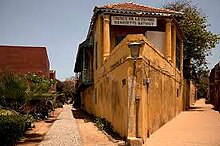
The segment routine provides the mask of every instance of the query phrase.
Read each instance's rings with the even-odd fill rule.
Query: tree
[[[203,97],[201,98],[208,98],[209,81],[209,77],[208,74],[209,76],[209,71],[205,70],[203,72],[202,70],[199,74],[199,80],[197,82],[197,89],[198,87],[197,97],[199,98]]]
[[[65,81],[61,81],[57,80],[56,88],[58,93],[61,94],[56,98],[59,98],[57,99],[63,103],[66,102],[71,102],[75,101],[76,88],[77,78],[75,76],[71,76],[71,77],[65,79]]]
[[[211,54],[211,49],[216,47],[215,46],[219,43],[219,35],[215,34],[214,34],[207,29],[210,25],[209,23],[208,25],[207,16],[202,12],[203,11],[196,6],[198,5],[192,5],[191,0],[176,0],[178,1],[169,2],[163,6],[165,7],[165,8],[177,11],[182,12],[184,13],[183,18],[177,20],[184,34],[184,59],[183,64],[184,62],[184,77],[187,79],[195,80],[196,82],[199,81],[199,77],[205,73],[207,73],[207,62],[206,57]]]

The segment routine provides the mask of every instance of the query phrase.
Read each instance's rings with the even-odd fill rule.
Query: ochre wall
[[[96,69],[96,52],[97,51],[97,56],[98,67],[99,69],[102,63],[103,57],[103,40],[102,36],[103,30],[102,32],[103,28],[102,21],[102,17],[99,15],[97,18],[96,23],[95,21],[94,32],[94,60],[93,65]],[[95,77],[96,75],[96,70],[94,70],[95,75],[94,73]],[[96,50],[95,51],[95,46],[96,48],[98,50]]]
[[[144,44],[141,49],[140,57],[137,62],[136,66],[137,80],[136,78],[135,89],[136,95],[141,96],[139,110],[138,112],[139,116],[138,124],[139,130],[139,134],[145,141],[148,135],[154,132],[167,122],[173,118],[179,113],[183,110],[183,80],[181,72],[173,66],[173,64],[166,59],[163,54],[162,54],[156,49],[153,46],[147,38],[140,34],[141,35],[128,35],[125,40],[133,41],[135,40],[139,41],[141,40]],[[145,79],[149,79],[150,83],[148,85],[143,83]],[[130,72],[129,75],[130,79],[132,76],[132,72]],[[129,135],[134,136],[134,132]],[[135,126],[135,124],[132,125]]]
[[[83,107],[87,112],[95,114],[96,116],[106,118],[113,125],[115,130],[120,133],[121,136],[127,136],[127,129],[128,101],[128,68],[132,65],[127,61],[127,56],[129,55],[129,51],[125,42],[119,44],[111,53],[107,60],[96,69],[94,69],[95,76],[94,81],[94,86],[91,87],[82,92],[82,103]]]
[[[97,69],[94,87],[91,87],[85,90],[82,95],[82,99],[84,107],[88,112],[93,113],[97,116],[104,117],[111,122],[115,129],[123,136],[129,136],[128,127],[129,118],[127,115],[130,113],[129,104],[131,97],[130,93],[131,81],[133,74],[132,70],[133,66],[132,61],[129,57],[129,50],[126,42],[130,41],[139,40],[144,41],[144,45],[141,50],[141,54],[140,58],[137,62],[137,79],[135,85],[136,94],[141,95],[139,115],[139,126],[141,137],[146,139],[147,135],[151,134],[182,111],[183,107],[182,92],[183,89],[181,80],[182,78],[180,72],[168,61],[164,57],[159,51],[155,50],[148,40],[142,35],[128,35],[113,51],[103,66]],[[151,79],[149,85],[143,85],[143,80],[147,78]],[[122,86],[122,80],[126,79],[126,85]],[[135,111],[133,113],[135,116]]]
[[[112,124],[116,131],[120,133],[121,136],[130,136],[135,137],[136,129],[135,118],[136,114],[135,103],[132,99],[134,99],[134,95],[130,93],[134,87],[135,96],[140,96],[140,104],[138,112],[139,119],[138,124],[138,131],[141,137],[146,140],[147,136],[155,131],[168,121],[170,120],[183,110],[183,86],[182,67],[180,71],[176,69],[175,62],[173,63],[167,60],[164,54],[160,53],[148,39],[142,34],[127,35],[114,49],[111,48],[111,53],[104,62],[103,57],[103,33],[102,16],[99,15],[95,21],[94,30],[94,43],[98,42],[97,48],[98,52],[98,69],[95,65],[96,59],[94,59],[94,86],[88,88],[82,92],[82,103],[85,110],[96,115],[96,116],[105,118]],[[128,47],[128,42],[143,42],[140,54],[140,57],[137,62],[136,66],[137,78],[133,78],[133,64]],[[113,47],[115,41],[112,41],[118,30],[114,32],[111,28],[111,47]],[[171,54],[175,55],[175,47],[174,40],[173,37],[171,46],[173,53]],[[150,82],[148,85],[143,85],[143,81],[148,78]],[[132,79],[136,80],[133,83]],[[122,84],[125,80],[125,85]],[[95,56],[95,50],[94,52],[94,58]]]

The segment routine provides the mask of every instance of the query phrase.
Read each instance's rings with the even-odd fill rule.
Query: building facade
[[[215,65],[215,66],[211,71],[209,79],[210,87],[210,100],[211,102],[217,110],[220,110],[220,61],[219,63]]]
[[[54,80],[55,78],[55,71],[50,71],[50,65],[47,53],[46,47],[42,47],[24,46],[16,46],[4,45],[0,45],[0,70],[6,70],[11,71],[17,73],[35,73],[41,75],[43,75],[48,77],[52,76]]]
[[[119,4],[108,5],[101,7],[95,7],[88,34],[86,40],[79,45],[74,71],[79,74],[79,78],[77,92],[81,101],[81,105],[87,112],[92,113],[99,117],[104,117],[112,124],[114,128],[120,135],[129,139],[140,139],[144,142],[150,135],[163,125],[174,117],[183,110],[183,57],[183,35],[175,19],[181,19],[182,13],[165,9],[156,8],[132,3],[121,3]],[[134,56],[138,54],[137,59]]]

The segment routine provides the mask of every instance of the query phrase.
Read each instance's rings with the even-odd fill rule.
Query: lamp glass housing
[[[128,46],[130,49],[131,56],[133,60],[137,60],[137,59],[139,56],[141,45],[141,43],[137,42],[131,42],[133,43],[129,43]]]

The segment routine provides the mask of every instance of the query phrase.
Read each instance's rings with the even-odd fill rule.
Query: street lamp
[[[130,50],[131,55],[133,62],[133,75],[136,76],[136,63],[138,56],[139,58],[140,49],[142,44],[139,42],[132,42],[128,44],[128,46]]]
[[[132,92],[131,97],[132,95],[131,101],[132,107],[130,107],[130,110],[131,112],[134,107],[135,102],[136,104],[136,121],[135,119],[136,125],[136,137],[138,138],[140,137],[139,132],[139,126],[138,128],[139,124],[138,125],[139,117],[139,111],[140,97],[136,95],[135,90],[136,70],[136,62],[138,58],[140,53],[140,49],[142,45],[142,43],[140,42],[132,42],[128,44],[128,48],[130,49],[131,57],[133,61],[133,71],[132,86],[132,90],[131,90]],[[132,114],[132,112],[129,113]]]
[[[139,56],[141,45],[141,43],[139,42],[132,42],[128,44],[128,46],[130,50],[131,56],[134,61],[136,61]]]

